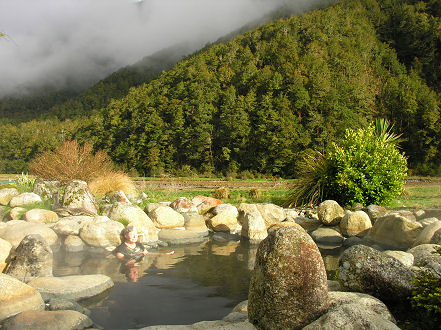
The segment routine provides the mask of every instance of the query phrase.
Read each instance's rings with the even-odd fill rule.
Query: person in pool
[[[121,235],[124,241],[124,242],[117,247],[114,252],[118,259],[124,262],[125,266],[130,266],[136,263],[141,261],[145,255],[150,254],[161,254],[159,253],[149,253],[146,249],[138,240],[138,234],[136,228],[130,225],[122,230]],[[165,254],[174,254],[174,250]]]

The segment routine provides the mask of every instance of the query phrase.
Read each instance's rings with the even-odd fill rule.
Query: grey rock
[[[298,226],[284,227],[270,232],[267,238],[261,242],[258,248],[254,270],[251,275],[248,304],[248,314],[250,322],[260,328],[270,329],[277,328],[299,328],[308,324],[327,311],[328,305],[328,288],[326,270],[320,253],[316,245],[308,234]]]
[[[105,275],[99,274],[94,275],[76,275],[60,277],[43,277],[37,278],[29,282],[28,284],[38,290],[45,301],[52,298],[59,298],[73,300],[77,301],[83,299],[95,296],[113,287],[114,284],[111,278]]]
[[[73,180],[67,185],[63,196],[62,207],[68,209],[81,209],[91,214],[96,215],[98,214],[98,206],[95,199],[90,191],[86,182],[79,180]]]
[[[12,197],[9,203],[9,206],[14,207],[27,205],[42,202],[42,200],[40,196],[34,193],[23,193],[16,196]]]
[[[336,230],[332,228],[326,227],[322,227],[317,229],[310,233],[311,236],[317,244],[321,245],[336,246],[341,246],[344,240],[344,237]]]
[[[353,291],[365,293],[372,295],[385,302],[400,303],[406,302],[412,291],[412,274],[411,270],[396,259],[370,247],[362,245],[356,245],[345,250],[340,260],[338,278],[342,288],[346,291]]]
[[[10,201],[13,197],[18,196],[19,194],[18,190],[15,188],[2,188],[4,189],[0,189],[0,205],[8,205]]]
[[[4,329],[13,330],[18,330],[31,329],[36,330],[59,329],[80,330],[91,327],[93,325],[93,321],[87,316],[76,311],[70,310],[63,311],[25,311],[11,318],[4,322],[3,327]]]
[[[319,220],[325,225],[330,226],[338,224],[345,214],[344,210],[336,201],[330,200],[324,200],[317,208],[317,212]]]
[[[330,310],[318,319],[302,329],[304,330],[321,329],[327,330],[340,329],[354,330],[363,329],[377,329],[375,330],[389,329],[394,330],[399,329],[396,325],[393,317],[385,305],[380,300],[365,294],[350,292],[329,292],[330,304]]]
[[[382,217],[378,218],[368,234],[365,238],[368,240],[386,247],[399,250],[406,249],[412,246],[413,242],[422,230],[422,225],[416,221],[413,221],[399,214],[394,213],[392,214],[388,214]]]
[[[85,308],[73,300],[64,299],[56,298],[52,298],[47,301],[46,306],[46,310],[52,311],[63,310],[73,310],[85,315],[90,316],[91,312],[89,309]]]
[[[10,262],[6,270],[6,273],[24,282],[27,282],[37,277],[44,276],[52,276],[53,253],[50,247],[44,239],[39,234],[31,234],[26,236],[25,236],[18,246],[15,252],[15,255]]]
[[[22,282],[11,276],[0,273],[0,321],[24,311],[29,310],[43,310],[45,305],[40,293],[32,287]]]

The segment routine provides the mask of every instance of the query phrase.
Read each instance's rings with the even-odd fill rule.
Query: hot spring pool
[[[151,251],[167,252],[174,249],[175,255],[146,256],[136,269],[128,274],[115,257],[88,252],[67,253],[60,251],[54,255],[54,276],[97,274],[104,274],[112,278],[115,284],[114,288],[102,296],[80,303],[91,310],[91,318],[97,325],[106,329],[118,329],[139,328],[151,325],[178,324],[190,324],[205,320],[218,320],[229,314],[235,305],[247,299],[250,271],[254,265],[257,246],[251,246],[247,243],[238,241],[219,242],[212,239],[197,245],[185,246],[174,246]],[[337,268],[341,249],[331,251],[323,250],[322,253],[326,267],[330,275]]]

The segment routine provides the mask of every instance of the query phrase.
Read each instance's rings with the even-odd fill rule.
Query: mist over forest
[[[13,93],[22,93],[40,89],[37,87],[83,89],[121,68],[134,63],[144,57],[176,44],[186,44],[186,48],[194,51],[226,34],[283,6],[287,12],[301,11],[320,1],[294,0],[107,0],[34,0],[1,0],[0,5],[0,31],[6,33],[7,38],[0,38],[0,97]]]

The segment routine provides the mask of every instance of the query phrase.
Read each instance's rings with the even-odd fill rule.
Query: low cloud
[[[74,86],[87,86],[122,67],[133,63],[145,56],[177,43],[188,43],[200,47],[285,4],[295,9],[311,6],[311,1],[303,0],[147,0],[141,1],[125,0],[0,0],[0,32],[6,33],[6,37],[0,38],[0,96],[14,92],[27,85]]]

